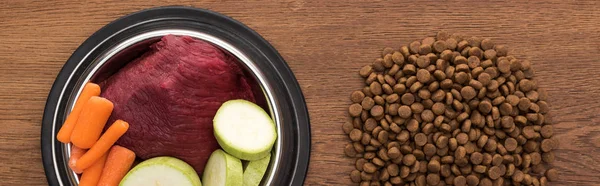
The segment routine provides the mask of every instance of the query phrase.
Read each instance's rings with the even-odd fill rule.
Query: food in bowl
[[[253,102],[254,98],[248,78],[237,65],[236,58],[224,52],[218,48],[204,41],[198,40],[185,36],[181,37],[169,35],[164,37],[158,42],[152,45],[150,50],[124,67],[115,74],[100,84],[102,91],[101,96],[115,102],[115,108],[108,122],[120,119],[127,121],[131,124],[131,130],[116,143],[132,150],[143,159],[160,156],[172,156],[180,158],[193,166],[197,172],[203,172],[204,165],[213,151],[220,148],[213,134],[212,120],[217,110],[224,101],[235,99],[245,99]]]
[[[184,163],[175,163],[179,168],[192,167],[199,178],[204,174],[218,175],[223,167],[215,166],[205,171],[205,166],[211,155],[218,152],[227,155],[228,159],[266,162],[264,158],[268,156],[277,137],[274,122],[260,105],[264,104],[257,97],[256,82],[239,67],[237,58],[207,42],[186,36],[167,35],[151,46],[150,50],[128,64],[109,78],[97,84],[88,83],[67,120],[72,122],[60,129],[59,136],[83,136],[72,129],[84,128],[101,129],[92,130],[92,134],[100,134],[105,127],[104,134],[87,136],[85,147],[74,144],[74,148],[79,148],[80,159],[86,160],[84,166],[72,156],[73,163],[72,169],[76,172],[83,172],[82,178],[89,178],[87,182],[81,181],[80,185],[103,183],[105,173],[113,175],[109,177],[113,183],[116,180],[121,183],[126,174],[129,181],[140,176],[139,171],[127,173],[134,162],[128,160],[121,166],[117,166],[120,172],[102,171],[103,164],[110,165],[112,152],[111,147],[120,147],[131,151],[139,158],[145,161],[132,170],[140,170],[139,166],[148,164],[165,165],[157,162],[146,163],[150,158],[163,157],[175,159]],[[84,122],[91,119],[83,117],[83,111],[94,110],[87,102],[93,98],[109,102],[115,108],[99,109],[99,113],[111,113],[92,118],[94,125]],[[220,180],[228,177],[216,177],[216,183],[233,183],[227,185],[241,185],[244,181],[244,171],[240,163],[239,168],[227,171],[228,175],[233,173],[235,180]],[[258,185],[256,175],[264,175],[266,169],[257,171],[253,169],[251,185]],[[86,173],[91,167],[95,167],[94,175]],[[64,143],[74,142],[70,139],[58,139]],[[223,110],[218,120],[215,116],[218,110]],[[101,87],[101,91],[97,91],[86,87]],[[195,180],[191,180],[189,185],[197,185]],[[116,160],[126,161],[117,155]],[[116,128],[126,123],[127,127]],[[152,176],[159,180],[160,176]],[[213,130],[217,126],[219,131]],[[224,151],[218,150],[221,146]]]

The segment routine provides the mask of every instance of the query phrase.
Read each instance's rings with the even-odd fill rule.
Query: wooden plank
[[[0,120],[4,129],[0,131],[0,178],[3,185],[46,185],[41,161],[39,137],[42,114],[47,94],[58,72],[71,53],[91,34],[112,20],[132,12],[160,5],[182,5],[206,8],[223,13],[241,21],[257,31],[277,48],[292,68],[302,87],[310,112],[313,138],[310,168],[306,185],[351,185],[348,176],[353,166],[353,160],[343,156],[343,148],[347,140],[340,127],[348,118],[346,112],[351,91],[361,88],[361,80],[357,74],[359,68],[369,63],[387,46],[395,48],[426,36],[431,36],[440,29],[476,36],[493,38],[497,43],[509,45],[515,57],[532,60],[541,86],[548,90],[556,127],[556,136],[561,141],[555,164],[561,174],[561,182],[553,185],[595,185],[600,182],[600,135],[599,117],[600,107],[600,48],[600,7],[598,1],[535,1],[479,2],[465,1],[447,2],[413,1],[407,2],[367,1],[252,1],[248,2],[228,1],[99,1],[90,2],[68,1],[47,2],[43,1],[8,0],[0,2],[0,104]]]

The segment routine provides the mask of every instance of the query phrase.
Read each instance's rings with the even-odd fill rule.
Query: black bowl
[[[290,69],[275,49],[258,34],[238,21],[218,13],[207,10],[188,7],[159,7],[138,12],[121,18],[105,26],[88,38],[70,57],[57,77],[49,94],[44,112],[41,135],[42,157],[48,185],[77,185],[77,177],[67,166],[70,147],[56,140],[56,135],[66,117],[70,111],[84,83],[89,80],[96,81],[107,77],[145,50],[147,46],[165,34],[186,35],[209,41],[238,57],[247,71],[255,77],[262,89],[267,103],[264,107],[270,111],[278,126],[278,138],[273,151],[274,157],[262,183],[266,185],[302,185],[307,171],[310,153],[310,125],[306,104],[299,85]]]

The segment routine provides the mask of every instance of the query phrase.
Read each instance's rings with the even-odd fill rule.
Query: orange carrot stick
[[[83,173],[80,180],[79,186],[96,186],[99,180],[106,161],[107,155],[108,154],[104,154],[91,166],[83,171]]]
[[[78,169],[83,170],[89,167],[104,154],[105,154],[114,143],[128,130],[129,126],[127,122],[120,120],[116,120],[107,130],[93,146],[82,156],[80,158],[77,162],[75,167]]]
[[[80,114],[74,129],[71,136],[71,142],[76,146],[85,149],[91,148],[100,136],[105,125],[111,114],[114,107],[113,103],[107,99],[96,96],[92,96],[84,106]]]
[[[80,95],[75,103],[73,110],[71,111],[58,133],[57,138],[60,142],[65,143],[69,143],[73,129],[74,129],[82,109],[85,103],[93,96],[99,96],[101,92],[99,85],[92,83],[87,83],[84,87]]]
[[[72,146],[71,151],[70,158],[68,164],[69,166],[75,173],[80,174],[84,171],[81,169],[77,169],[75,166],[77,161],[87,150],[79,148],[75,146]]]
[[[126,148],[116,145],[111,148],[108,154],[107,160],[103,170],[99,181],[98,186],[114,186],[118,185],[130,169],[136,157],[134,152]]]

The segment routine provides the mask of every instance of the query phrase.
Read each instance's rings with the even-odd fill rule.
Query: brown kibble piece
[[[468,82],[469,78],[468,74],[464,72],[459,72],[455,74],[455,81],[460,84],[464,84]]]
[[[380,132],[379,133],[377,137],[377,138],[380,143],[384,144],[388,141],[389,137],[389,133],[386,131],[384,130]]]
[[[514,127],[514,118],[510,116],[503,116],[501,119],[501,126],[506,129],[510,129],[510,128]]]
[[[493,184],[491,180],[488,178],[482,178],[479,184],[479,186],[494,186],[491,184]]]
[[[381,96],[375,96],[373,99],[376,105],[380,105],[380,106],[384,104],[385,103],[385,99]]]
[[[354,148],[352,143],[350,143],[346,145],[345,150],[344,150],[346,155],[349,157],[356,157],[357,152],[355,150],[355,148]]]
[[[490,168],[489,169],[487,173],[488,177],[492,179],[492,180],[496,180],[497,179],[501,176],[503,176],[500,173],[500,168],[498,166],[494,166]]]
[[[481,47],[484,51],[485,50],[493,49],[495,44],[491,39],[487,38],[485,40],[484,38],[481,42]]]
[[[429,161],[427,166],[427,170],[430,172],[435,173],[439,172],[441,169],[441,165],[439,161],[435,160],[434,161],[433,159]]]
[[[433,43],[433,51],[436,52],[440,53],[445,50],[447,49],[447,45],[445,41],[441,40],[439,40]]]
[[[424,105],[421,103],[414,103],[410,105],[410,107],[413,113],[419,114],[423,112],[424,110]]]
[[[489,114],[492,109],[492,105],[490,101],[485,100],[480,102],[478,107],[479,111],[483,114]]]
[[[383,107],[379,105],[375,105],[375,106],[372,107],[374,108],[371,108],[370,112],[372,116],[377,117],[382,116],[384,113],[384,109]]]
[[[554,140],[550,139],[546,139],[542,140],[540,147],[543,152],[548,152],[552,150],[555,146],[555,144]]]
[[[384,161],[390,161],[391,158],[388,155],[388,153],[386,148],[385,146],[381,148],[380,148],[378,152],[377,153],[378,157],[380,158]],[[390,143],[386,143],[388,144],[388,148],[390,147],[389,144]]]
[[[476,175],[470,174],[472,175],[468,175],[466,178],[467,182],[467,185],[472,186],[477,186],[479,183],[479,179]]]
[[[349,136],[352,141],[357,142],[361,140],[362,138],[362,131],[358,129],[354,129],[350,132]]]
[[[351,95],[351,101],[354,103],[361,103],[365,96],[365,94],[361,91],[354,91]]]
[[[526,124],[527,120],[528,119],[524,116],[518,115],[520,116],[516,116],[514,119],[514,120],[516,124],[520,124],[522,125]]]
[[[518,85],[519,85],[520,90],[523,92],[528,92],[532,90],[534,85],[533,82],[526,79],[524,79],[520,81]]]
[[[461,92],[462,98],[463,98],[467,101],[468,101],[472,99],[476,96],[476,93],[474,88],[470,86],[466,86],[462,88],[460,92]]]
[[[412,111],[410,107],[405,105],[404,105],[400,107],[399,107],[398,111],[398,115],[403,118],[408,118],[412,115]]]
[[[423,146],[423,151],[426,156],[433,156],[437,151],[437,147],[436,149],[435,145],[428,143]]]
[[[488,73],[482,72],[484,73],[479,74],[478,78],[477,78],[479,82],[481,82],[483,86],[487,86],[490,82],[491,81],[491,77]]]
[[[361,112],[362,112],[363,108],[360,104],[354,103],[356,104],[352,104],[349,108],[348,113],[349,111],[350,116],[355,117],[356,117],[360,116]]]
[[[548,170],[547,170],[545,174],[546,178],[550,181],[558,181],[558,171],[556,169],[552,168]]]
[[[401,100],[402,104],[407,105],[412,105],[410,104],[414,103],[415,99],[414,95],[410,93],[406,93],[401,96]]]
[[[368,162],[363,165],[363,170],[367,173],[375,173],[373,172],[377,171],[377,166],[376,168],[375,164]]]
[[[406,129],[411,132],[417,132],[419,128],[419,122],[417,120],[413,119],[409,120],[406,126]]]
[[[482,163],[483,161],[483,154],[482,154],[479,152],[475,152],[471,154],[470,159],[471,163],[475,165],[478,165]]]
[[[525,126],[522,130],[522,135],[527,139],[534,139],[532,138],[536,137],[536,133],[533,127],[534,126]]]
[[[361,103],[362,107],[362,109],[366,110],[370,110],[375,104],[375,100],[374,102],[373,98],[369,97],[365,97],[362,101]]]
[[[387,153],[388,153],[389,158],[394,159],[395,159],[401,155],[401,154],[398,148],[397,147],[393,147],[389,149]]]
[[[473,69],[480,66],[480,59],[475,56],[470,56],[467,60],[467,64],[469,68]]]
[[[353,124],[349,122],[345,122],[342,126],[342,128],[345,134],[350,134],[350,132],[354,129],[354,125]]]
[[[382,62],[383,66],[387,69],[390,68],[394,65],[394,63],[392,59],[392,55],[391,53],[386,55],[383,58],[383,64]]]
[[[475,56],[479,58],[479,59],[483,59],[483,52],[480,48],[476,47],[471,47],[468,52],[469,56]]]
[[[389,164],[386,169],[387,169],[388,174],[393,177],[398,175],[399,173],[399,168],[397,164]]]
[[[533,152],[529,154],[531,158],[531,164],[535,166],[535,165],[539,165],[540,164],[542,160],[541,155],[539,152]]]
[[[549,138],[553,136],[553,126],[551,125],[545,125],[541,127],[540,132],[541,136],[544,138]]]
[[[482,40],[481,38],[474,36],[472,37],[466,38],[466,40],[470,46],[475,47],[479,47]]]
[[[547,186],[548,185],[548,181],[546,177],[541,177],[539,180],[540,185],[538,186]]]
[[[511,72],[510,69],[510,62],[507,60],[499,60],[497,66],[499,71],[503,73],[507,73]]]
[[[419,133],[414,136],[414,141],[417,146],[424,146],[427,142],[427,135],[426,135],[422,133]]]
[[[388,54],[392,54],[394,51],[394,49],[390,47],[385,47],[382,51],[382,57],[388,55]]]
[[[502,156],[498,154],[494,154],[492,157],[492,165],[496,166],[500,165],[503,161],[503,157]]]
[[[463,56],[456,56],[454,59],[454,64],[458,65],[463,64],[467,64],[468,62],[467,58]]]
[[[519,97],[514,95],[508,95],[506,98],[507,103],[508,103],[513,106],[517,106],[520,101]]]
[[[378,82],[372,82],[369,87],[371,91],[374,95],[381,95],[382,93],[382,88],[380,83]]]
[[[383,64],[383,60],[382,58],[378,58],[372,63],[371,67],[372,65],[373,70],[377,72],[381,72],[385,70],[385,66]]]
[[[439,31],[438,33],[437,31],[436,38],[437,40],[441,40],[444,41],[450,38],[450,34],[448,32],[444,31]]]
[[[469,140],[469,138],[467,134],[465,133],[459,133],[458,135],[457,133],[456,139],[459,145],[463,145],[467,143]]]
[[[419,82],[424,83],[428,83],[430,81],[431,77],[431,76],[430,72],[424,69],[419,69],[417,72],[417,78]]]
[[[517,141],[513,138],[507,138],[504,143],[504,146],[507,151],[511,152],[515,151],[518,145]]]
[[[512,112],[512,105],[511,105],[508,103],[502,103],[501,105],[500,103],[499,110],[501,115],[506,116],[510,115]]]
[[[368,161],[364,158],[360,158],[356,160],[355,165],[356,169],[359,171],[363,171],[363,168],[364,164]]]
[[[456,50],[461,51],[467,47],[469,47],[469,43],[467,41],[463,40],[462,41],[460,40],[456,40],[458,41]]]
[[[356,170],[353,170],[350,175],[350,177],[352,181],[352,182],[357,183],[358,183],[362,180],[361,179],[360,171]]]
[[[432,107],[432,112],[437,115],[441,115],[445,113],[446,106],[442,103],[440,102],[436,102],[438,103],[434,103]],[[433,97],[432,98],[433,100]]]
[[[384,166],[386,164],[383,162],[384,161],[378,158],[374,158],[372,161],[372,162],[375,166],[380,167]]]
[[[376,154],[373,152],[366,152],[363,157],[364,158],[370,160],[371,160],[376,157]]]
[[[491,60],[496,59],[497,55],[497,52],[496,51],[492,49],[487,49],[489,50],[485,50],[484,53],[484,59],[486,59]]]
[[[448,143],[448,138],[445,136],[441,136],[437,138],[436,142],[436,146],[439,148],[443,148],[447,147]]]
[[[429,58],[426,56],[422,56],[418,57],[416,61],[416,65],[420,68],[424,68],[428,66],[429,66],[430,62],[430,58]]]
[[[438,174],[428,174],[426,180],[427,178],[427,184],[432,185],[438,185],[440,182],[440,178]]]
[[[437,40],[433,37],[426,37],[420,42],[423,44],[427,45],[431,45]]]
[[[454,178],[452,183],[456,186],[466,186],[467,184],[467,180],[464,176],[460,175],[461,176],[458,176]],[[449,182],[448,184],[450,184]]]
[[[365,121],[364,125],[364,129],[369,132],[374,130],[377,126],[378,125],[376,120],[373,118],[369,118]]]
[[[373,69],[371,65],[368,65],[364,66],[360,69],[359,74],[361,76],[364,78],[368,77],[373,71]]]
[[[524,177],[524,175],[522,171],[520,170],[515,170],[515,171],[511,177],[513,182],[519,183],[523,181]]]
[[[551,163],[554,162],[555,159],[554,154],[553,152],[546,152],[542,154],[542,161],[547,163]]]
[[[431,45],[425,44],[423,44],[419,46],[419,52],[417,52],[421,55],[425,55],[431,52],[432,52],[432,48]]]
[[[497,55],[500,56],[506,56],[508,53],[508,48],[504,45],[495,45],[495,47],[494,47],[497,52]]]
[[[399,52],[394,52],[391,57],[392,61],[396,64],[400,66],[404,65],[404,56]]]
[[[402,161],[404,165],[409,166],[413,165],[416,161],[416,157],[412,154],[408,154],[404,156]]]

